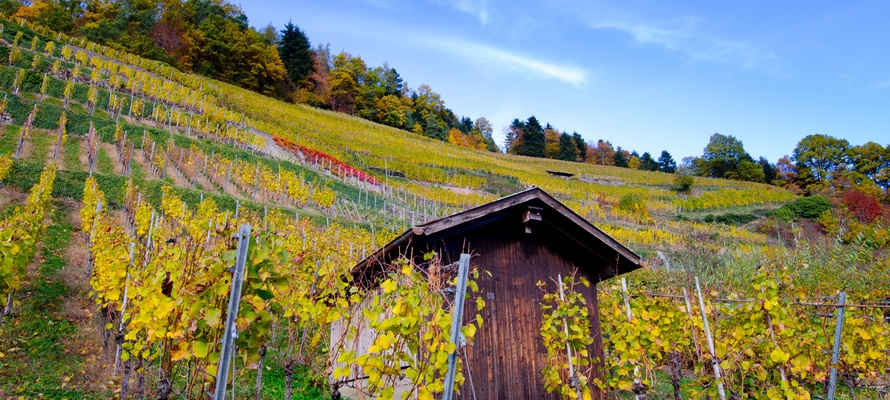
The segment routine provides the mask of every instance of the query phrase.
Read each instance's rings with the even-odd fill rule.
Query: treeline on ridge
[[[306,34],[290,22],[280,31],[271,25],[259,29],[249,26],[247,17],[239,6],[223,0],[146,0],[137,2],[88,0],[0,0],[2,14],[35,22],[72,36],[83,36],[92,41],[166,63],[183,70],[200,74],[283,100],[330,109],[463,146],[493,151],[500,151],[492,138],[492,125],[484,118],[473,119],[457,115],[445,106],[443,99],[426,84],[413,89],[406,86],[396,69],[389,66],[369,67],[360,57],[344,52],[332,55],[328,45],[312,46]]]
[[[284,100],[334,110],[465,147],[501,152],[492,136],[494,128],[486,118],[459,116],[446,106],[443,98],[428,85],[409,88],[395,68],[387,65],[369,67],[361,57],[345,52],[333,55],[329,45],[312,46],[308,37],[299,27],[289,22],[280,31],[270,24],[262,28],[252,28],[240,7],[225,0],[0,0],[0,13],[33,21],[69,35],[85,37],[92,41],[167,63],[182,70],[197,73]],[[857,146],[827,135],[809,135],[800,141],[792,154],[773,162],[763,157],[755,159],[745,150],[742,142],[731,135],[713,134],[700,157],[685,157],[678,163],[667,150],[656,153],[630,151],[601,138],[595,143],[585,141],[580,133],[561,132],[549,123],[542,124],[533,116],[526,120],[514,119],[505,130],[504,153],[653,171],[776,184],[803,193],[837,187],[866,186],[863,190],[874,193],[887,190],[890,180],[890,146],[872,142]]]

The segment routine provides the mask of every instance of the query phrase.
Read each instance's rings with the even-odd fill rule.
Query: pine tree
[[[764,173],[764,182],[771,184],[777,177],[776,169],[776,165],[769,162],[769,160],[762,156],[761,156],[758,161]]]
[[[628,166],[628,160],[627,156],[622,148],[618,146],[615,151],[614,158],[614,165],[618,167],[627,168]]]
[[[579,156],[577,161],[586,161],[586,158],[588,149],[588,145],[580,134],[576,132],[572,133],[572,138],[577,148]]]
[[[656,171],[660,169],[656,160],[652,158],[651,154],[645,151],[642,156],[640,156],[641,165],[641,169],[648,171]]]
[[[659,169],[663,172],[670,173],[674,173],[677,169],[677,165],[670,153],[665,150],[663,150],[658,160],[658,165]]]
[[[521,148],[519,154],[534,157],[545,157],[545,148],[546,142],[543,128],[535,117],[532,115],[524,125],[522,131],[522,139]]]
[[[559,137],[559,152],[557,158],[561,160],[572,161],[579,161],[579,151],[577,146],[574,140],[571,136],[566,133],[562,133]]]
[[[308,77],[312,70],[314,63],[309,39],[301,29],[289,21],[281,32],[280,40],[278,46],[279,55],[291,80],[295,83],[301,82]]]
[[[505,153],[510,154],[520,154],[522,139],[522,132],[524,128],[524,123],[517,118],[516,117],[505,130],[505,136],[506,134],[504,145]]]

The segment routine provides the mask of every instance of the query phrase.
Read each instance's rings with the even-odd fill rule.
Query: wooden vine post
[[[634,376],[632,390],[634,393],[635,399],[640,400],[644,400],[646,387],[637,375],[639,372],[639,366],[635,366],[634,371]],[[632,323],[633,319],[633,315],[629,300],[629,291],[627,285],[626,278],[621,277],[622,289],[622,295],[625,306],[626,314],[629,323]]]
[[[576,379],[575,372],[572,357],[573,357],[572,352],[571,344],[566,340],[566,348],[568,359],[568,364],[569,370],[570,380]],[[559,292],[560,301],[563,302],[565,301],[564,286],[561,274],[558,274]],[[569,337],[569,333],[568,322],[566,318],[563,318],[563,327],[566,337]],[[581,388],[579,386],[577,389],[577,398],[581,400],[582,398]],[[623,283],[625,278],[622,278]]]
[[[715,380],[717,384],[718,392],[721,400],[725,400],[726,398],[724,387],[721,381],[721,374],[719,362],[717,360],[713,339],[710,330],[706,310],[701,291],[698,277],[695,277],[695,281],[699,302],[705,332],[714,370]]]
[[[120,365],[121,357],[123,348],[122,346],[124,339],[126,319],[126,312],[128,304],[128,297],[129,281],[131,277],[128,270],[125,275],[124,289],[122,298],[121,315],[117,333],[115,339],[116,344],[115,359],[113,366],[112,378],[117,375]],[[129,248],[129,258],[128,269],[132,267],[134,260],[134,256],[135,242],[131,242]],[[125,396],[126,391],[122,390],[123,396]],[[126,377],[124,383],[126,385]]]
[[[687,290],[685,286],[682,288],[683,296],[688,317],[689,317],[690,327],[691,334],[697,357],[701,357],[701,352],[695,332],[695,330],[692,310]]]

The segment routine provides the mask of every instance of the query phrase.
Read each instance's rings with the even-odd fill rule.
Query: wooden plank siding
[[[536,286],[539,281],[547,282],[549,292],[558,290],[557,276],[577,273],[590,281],[591,287],[576,287],[585,297],[590,318],[590,334],[594,340],[587,350],[594,367],[589,371],[590,387],[594,399],[607,399],[607,395],[592,383],[602,372],[603,350],[596,287],[600,281],[641,268],[640,257],[539,188],[530,189],[460,213],[422,224],[406,231],[362,261],[353,269],[354,285],[375,286],[385,270],[382,266],[403,256],[410,258],[421,268],[429,266],[423,255],[435,250],[444,266],[458,261],[461,252],[473,255],[471,264],[489,273],[481,273],[477,282],[480,288],[479,296],[487,302],[481,313],[484,322],[472,345],[465,348],[468,360],[463,369],[464,381],[456,398],[463,400],[501,399],[559,399],[558,395],[545,393],[542,371],[545,365],[546,353],[540,331],[543,315],[541,308],[544,292]],[[472,321],[477,314],[475,297],[466,302],[464,321]]]
[[[547,231],[526,234],[522,225],[513,221],[493,224],[459,237],[453,237],[435,246],[427,246],[426,250],[437,250],[446,263],[456,261],[463,250],[473,254],[472,264],[491,273],[490,277],[482,272],[478,281],[481,296],[486,302],[486,306],[481,313],[484,319],[483,328],[477,331],[474,343],[466,349],[469,362],[464,369],[464,382],[457,399],[474,400],[470,383],[471,378],[477,399],[558,399],[557,394],[547,394],[542,380],[546,351],[539,331],[543,318],[541,307],[544,292],[535,285],[539,281],[547,282],[550,290],[556,290],[557,274],[571,275],[577,265],[563,256],[546,239]],[[602,359],[602,344],[595,283],[598,279],[594,276],[588,276],[592,283],[590,287],[577,286],[587,301],[594,344],[587,350],[593,359]],[[466,304],[465,317],[468,321],[476,315],[476,303],[472,297]],[[590,383],[594,399],[605,399],[606,395]],[[591,381],[600,374],[602,366],[596,363],[597,367],[590,373]]]

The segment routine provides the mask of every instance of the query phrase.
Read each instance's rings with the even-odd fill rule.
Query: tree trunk
[[[130,375],[131,369],[131,361],[127,360],[124,364],[124,368],[121,387],[120,396],[120,400],[126,400],[127,396]]]
[[[285,384],[285,389],[284,400],[291,400],[292,396],[293,386],[293,369],[294,363],[292,359],[291,359],[286,362],[284,366]]]
[[[169,400],[169,397],[172,392],[172,383],[166,373],[161,369],[159,374],[159,378],[157,392],[157,400]]]
[[[14,291],[10,291],[10,293],[8,293],[6,306],[3,311],[0,315],[0,321],[2,321],[2,317],[8,316],[12,314],[13,300],[12,296]]]
[[[145,392],[145,375],[144,364],[143,360],[140,356],[137,360],[137,389],[136,396],[137,400],[143,400]]]
[[[646,392],[649,388],[639,379],[634,379],[632,386],[632,391],[634,394],[636,400],[648,400]]]
[[[259,360],[256,379],[256,388],[255,399],[260,400],[261,396],[262,382],[262,375],[264,366],[264,362],[267,350],[266,346],[262,345],[259,350],[259,354],[260,358]]]
[[[674,397],[675,400],[682,400],[680,388],[681,368],[680,357],[675,351],[670,354],[671,382],[673,387]]]

